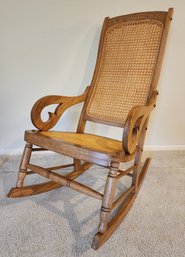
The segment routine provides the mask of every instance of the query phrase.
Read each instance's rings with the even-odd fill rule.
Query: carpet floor
[[[50,192],[31,197],[12,199],[6,197],[9,189],[15,185],[20,158],[20,156],[0,156],[0,257],[97,257],[103,256],[110,257],[185,257],[185,151],[171,151],[169,152],[150,152],[149,154],[153,159],[150,167],[138,196],[127,216],[112,237],[97,251],[91,250],[91,243],[94,235],[97,231],[100,205],[100,201],[86,196],[64,187]],[[94,166],[77,180],[88,185],[99,191],[102,191],[107,172],[108,171],[97,166]],[[35,153],[31,162],[37,163],[46,167],[50,165],[57,165],[67,162],[67,158],[62,157],[56,154],[45,154],[43,155]],[[116,194],[127,188],[130,179],[128,176],[126,179],[122,178],[118,183]],[[30,175],[26,180],[26,184],[44,181],[36,175]],[[69,167],[66,172],[70,170]]]

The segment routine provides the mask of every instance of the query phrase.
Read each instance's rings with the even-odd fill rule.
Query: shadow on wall
[[[82,70],[86,70],[85,71],[81,80],[80,86],[78,85],[73,85],[78,88],[77,95],[81,94],[85,91],[86,87],[90,85],[92,79],[96,61],[98,49],[99,40],[101,31],[101,26],[98,26],[98,28],[94,26],[94,27],[90,29],[81,42],[77,52],[73,59],[74,61],[71,67],[70,68],[70,73],[68,76],[68,80],[73,82],[74,83],[80,79],[74,76],[78,76],[78,69],[80,74]],[[75,131],[77,127],[78,122],[82,108],[83,104],[79,104],[72,107],[64,113],[61,119],[55,127],[54,129],[58,130]],[[84,56],[84,67],[82,67],[78,66],[78,62],[82,57],[84,53],[87,53],[87,49],[85,52],[83,47],[88,48],[88,57]],[[91,39],[92,35],[93,34],[91,33],[95,31],[96,29],[96,31],[91,44],[89,48],[88,43],[89,41],[89,36]],[[94,126],[92,122],[90,126],[93,132],[96,133],[96,126]],[[75,95],[74,92],[71,92],[71,95]],[[72,30],[76,31],[76,27]],[[62,87],[61,90],[64,90],[64,87]],[[72,80],[71,76],[73,76]],[[61,94],[62,96],[62,91]]]
[[[93,26],[86,35],[81,43],[77,53],[75,57],[74,55],[74,60],[79,60],[82,58],[84,51],[84,46],[87,47],[88,47],[88,57],[84,56],[84,69],[85,71],[81,81],[82,81],[79,88],[78,93],[79,94],[81,94],[86,88],[86,87],[90,85],[92,79],[95,66],[96,62],[98,49],[100,36],[101,30],[101,26]],[[92,37],[92,32],[93,32],[96,31],[93,37],[90,47],[87,44],[89,37]],[[72,67],[71,68],[72,71],[77,69],[81,70],[81,67],[76,67],[76,62],[74,62]]]

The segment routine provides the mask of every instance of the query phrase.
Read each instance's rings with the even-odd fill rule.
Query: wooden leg
[[[29,162],[31,155],[32,149],[32,145],[28,143],[26,143],[22,156],[22,157],[19,169],[18,178],[17,182],[16,187],[19,188],[23,186],[24,180],[25,177],[27,172],[27,168],[26,166]]]
[[[111,236],[121,223],[124,218],[127,214],[131,207],[137,195],[137,193],[132,190],[129,191],[131,191],[127,199],[123,204],[118,210],[114,217],[108,222],[107,227],[107,228],[104,233],[102,233],[98,232],[95,236],[92,243],[92,247],[95,251],[96,250],[102,246]],[[148,168],[150,163],[150,158],[147,158],[145,162],[138,178],[138,183],[137,190],[139,190],[141,186]]]
[[[105,186],[104,194],[102,202],[102,205],[100,213],[100,214],[99,233],[103,233],[106,231],[107,227],[107,223],[108,223],[110,218],[110,214],[114,198],[115,193],[115,189],[117,180],[118,173],[119,163],[112,162],[110,168]]]
[[[134,187],[135,189],[134,190],[137,194],[138,188],[138,182],[141,169],[141,160],[143,149],[144,142],[147,128],[147,121],[143,129],[143,131],[140,138],[137,148],[135,159],[134,165],[135,167],[133,171],[133,175],[132,184]]]
[[[134,165],[136,166],[133,171],[132,185],[134,186],[134,190],[137,194],[138,186],[138,181],[140,172],[140,168],[142,153],[142,149],[139,149],[138,147],[136,154]]]
[[[74,164],[74,171],[79,169],[81,165],[81,161],[77,159],[74,158],[73,160]]]
[[[136,193],[135,195],[131,193],[124,205],[121,207],[117,213],[111,220],[108,224],[107,229],[103,234],[99,232],[96,234],[93,240],[92,245],[91,247],[95,250],[99,249],[111,236],[113,233],[118,227],[124,218],[127,214],[131,207],[133,202],[134,202]]]
[[[138,192],[140,188],[144,179],[150,164],[151,160],[151,158],[146,158],[146,159],[140,173],[138,181],[138,188],[137,186],[138,190]]]

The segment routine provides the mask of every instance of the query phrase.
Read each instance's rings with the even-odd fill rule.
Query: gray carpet
[[[104,246],[97,251],[91,250],[91,244],[93,237],[97,230],[100,201],[81,194],[67,188],[60,188],[54,191],[39,195],[20,199],[8,199],[6,195],[11,187],[15,185],[20,158],[20,156],[0,156],[0,257],[76,257],[80,256],[133,257],[185,257],[185,151],[172,152],[155,152],[151,153],[153,160],[139,194],[130,212],[117,230]],[[77,180],[102,192],[107,171],[94,165],[90,170],[83,175]],[[32,161],[45,166],[52,164],[58,165],[68,160],[57,155],[45,155],[36,154]],[[117,194],[128,186],[129,178],[123,179],[118,184]],[[36,175],[32,175],[25,181],[29,183],[41,182]]]

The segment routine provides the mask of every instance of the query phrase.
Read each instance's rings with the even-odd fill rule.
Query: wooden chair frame
[[[171,8],[166,12],[147,12],[121,16],[111,19],[107,17],[104,22],[101,35],[96,66],[91,86],[87,88],[83,94],[77,97],[55,96],[47,96],[42,98],[35,103],[32,109],[31,118],[34,125],[38,131],[25,131],[25,138],[26,143],[22,157],[16,187],[10,190],[8,197],[22,197],[47,192],[62,186],[66,186],[87,195],[98,199],[102,201],[102,205],[100,213],[100,219],[98,231],[94,238],[92,245],[92,249],[97,249],[106,242],[119,225],[128,212],[139,191],[150,162],[150,158],[147,158],[141,169],[141,160],[146,131],[150,115],[155,106],[158,93],[156,89],[159,77],[169,26],[172,19],[173,9]],[[47,131],[55,126],[58,121],[65,110],[74,105],[84,101],[84,104],[77,129],[77,133],[84,133],[86,122],[91,121],[112,125],[111,123],[89,117],[86,112],[87,105],[91,96],[94,84],[100,64],[104,37],[106,29],[113,24],[132,20],[145,20],[143,19],[157,20],[163,23],[164,27],[161,39],[159,51],[154,74],[150,91],[146,105],[141,106],[137,106],[131,109],[127,117],[125,124],[115,124],[118,126],[123,127],[122,152],[113,154],[98,151],[96,152],[74,144],[62,142],[55,138],[49,144],[44,136],[39,131]],[[92,164],[96,164],[108,168],[109,170],[103,194],[94,190],[93,189],[73,180],[86,171]],[[49,150],[72,157],[74,161],[70,164],[53,167],[44,168],[30,163],[30,159],[32,152]],[[127,190],[119,197],[115,200],[115,190],[117,181],[124,176],[130,176],[132,180],[131,187]],[[23,186],[25,176],[36,173],[49,179],[51,181],[35,185]],[[59,104],[54,112],[49,114],[49,119],[44,122],[41,117],[42,110],[47,106],[53,104]],[[54,173],[53,171],[61,168],[72,167],[75,169],[65,176]],[[134,165],[126,170],[119,169],[120,163],[130,161],[134,159]],[[120,207],[114,217],[110,219],[110,213],[119,205]],[[36,149],[33,145],[39,146]]]

